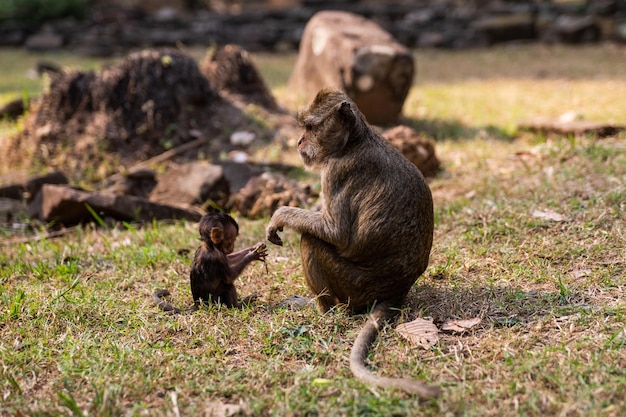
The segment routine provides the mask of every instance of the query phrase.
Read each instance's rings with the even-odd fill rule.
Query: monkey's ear
[[[210,233],[210,237],[213,244],[218,244],[223,241],[224,237],[224,232],[223,228],[219,227],[212,227]]]
[[[351,125],[355,122],[356,114],[355,116],[354,111],[350,102],[346,100],[345,100],[339,104],[338,113],[342,119],[347,123],[345,124]]]

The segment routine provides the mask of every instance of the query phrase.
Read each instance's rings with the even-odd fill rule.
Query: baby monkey
[[[238,301],[237,291],[234,283],[236,279],[251,262],[258,260],[265,262],[267,251],[265,244],[260,242],[253,246],[234,252],[234,247],[239,231],[238,223],[228,214],[221,212],[215,212],[204,215],[200,220],[199,225],[200,238],[202,245],[196,250],[190,273],[190,285],[194,304],[186,310],[192,311],[197,310],[200,304],[208,304],[212,302],[220,303],[230,308],[235,307],[240,308],[244,304],[253,300],[254,296],[246,297],[243,302]],[[170,294],[167,290],[159,290],[153,294],[153,298],[159,307],[164,311],[175,313],[179,313],[183,311],[161,298]]]

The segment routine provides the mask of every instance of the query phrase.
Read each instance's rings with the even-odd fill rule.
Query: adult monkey
[[[274,213],[266,230],[267,239],[274,244],[283,245],[277,232],[288,226],[301,234],[301,253],[306,284],[316,296],[319,309],[324,312],[336,305],[345,304],[353,314],[371,311],[370,318],[357,337],[350,355],[350,369],[359,380],[374,385],[399,389],[427,398],[439,395],[439,388],[406,379],[379,377],[365,367],[365,359],[382,323],[395,317],[413,283],[427,268],[433,235],[433,206],[431,192],[419,170],[369,126],[355,104],[342,91],[326,89],[320,91],[309,108],[298,114],[298,122],[306,130],[297,143],[298,151],[306,166],[320,169],[323,204],[321,210],[316,212],[293,207],[281,207]]]

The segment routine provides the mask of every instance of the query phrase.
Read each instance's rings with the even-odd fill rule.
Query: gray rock
[[[614,35],[617,40],[623,43],[626,43],[626,21],[620,21],[622,22],[617,22],[615,26]]]
[[[7,185],[0,186],[0,198],[5,199],[18,200],[22,200],[24,195],[24,188],[23,184],[9,184]]]
[[[37,51],[42,52],[55,50],[59,49],[63,46],[64,42],[64,38],[49,27],[46,27],[37,33],[28,37],[25,43],[26,48],[32,51]]]
[[[51,172],[39,175],[28,176],[20,175],[12,183],[0,187],[0,197],[21,200],[32,201],[44,184],[68,184],[68,179],[61,171],[53,171]]]
[[[183,164],[168,171],[158,177],[158,183],[150,194],[150,201],[168,204],[172,203],[195,204],[201,205],[210,200],[222,206],[226,203],[230,195],[230,187],[224,175],[224,171],[222,167],[217,165],[213,165],[205,161],[198,161]]]
[[[562,15],[557,18],[554,24],[553,30],[558,36],[560,41],[568,43],[581,43],[598,41],[600,36],[600,29],[594,16],[576,16]]]
[[[102,218],[111,217],[117,220],[147,222],[164,219],[184,219],[198,222],[202,215],[201,211],[195,208],[182,205],[171,205],[159,204],[142,198],[105,192],[89,192],[73,188],[66,185],[57,185],[45,184],[28,208],[28,216],[47,222],[54,222],[66,225],[76,224],[85,221],[94,220],[87,206],[91,207]]]
[[[522,39],[532,39],[536,37],[535,20],[534,16],[530,13],[516,13],[512,14],[490,16],[480,17],[469,26],[480,35],[484,37],[489,44]]]
[[[147,169],[142,169],[128,173],[121,179],[107,189],[107,191],[126,195],[130,195],[145,198],[149,198],[150,194],[157,184],[156,174],[153,170]]]
[[[36,175],[28,178],[24,181],[24,186],[26,194],[26,200],[31,201],[34,199],[41,189],[45,184],[67,184],[68,180],[64,173],[58,171],[54,171],[49,173],[40,175]]]
[[[229,161],[222,161],[218,164],[222,167],[225,177],[226,177],[230,187],[230,191],[231,195],[239,192],[248,182],[251,178],[259,176],[267,171],[264,167],[247,163],[240,163]]]

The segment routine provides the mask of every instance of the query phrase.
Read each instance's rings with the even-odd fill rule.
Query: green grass
[[[25,93],[30,97],[34,97],[38,96],[42,88],[42,82],[38,77],[36,71],[37,62],[50,62],[60,64],[64,67],[69,68],[88,70],[99,68],[111,60],[106,60],[82,57],[66,52],[53,52],[45,54],[35,53],[20,49],[6,48],[0,48],[0,68],[2,68],[2,77],[0,77],[0,103],[11,98],[20,97]]]
[[[211,306],[189,315],[171,316],[161,313],[151,304],[150,295],[157,288],[169,288],[175,305],[189,305],[188,270],[197,241],[197,224],[182,222],[156,222],[147,226],[123,225],[117,228],[76,227],[57,239],[39,239],[3,225],[0,259],[0,415],[208,415],[222,404],[238,406],[241,415],[458,416],[619,416],[626,413],[626,256],[626,134],[610,138],[541,136],[517,132],[517,119],[538,116],[556,116],[574,108],[589,119],[625,123],[623,50],[607,47],[575,49],[528,46],[469,51],[418,51],[419,74],[404,111],[408,122],[437,139],[436,149],[445,169],[430,183],[435,203],[436,228],[430,267],[411,291],[400,321],[427,316],[439,323],[450,319],[482,317],[482,324],[466,334],[444,334],[431,350],[416,349],[388,327],[376,343],[369,361],[380,374],[415,378],[442,386],[444,393],[439,400],[424,402],[398,392],[367,388],[353,378],[348,368],[348,351],[364,319],[336,311],[322,315],[312,308],[296,311],[273,307],[288,295],[307,295],[301,271],[297,235],[285,230],[285,247],[269,247],[268,267],[256,263],[238,281],[239,294],[259,293],[259,303],[240,311]],[[259,56],[254,57],[281,102],[293,103],[284,83],[294,57]],[[239,248],[263,240],[267,219],[253,221],[240,218]],[[534,210],[553,210],[568,219],[559,223],[532,215]]]

